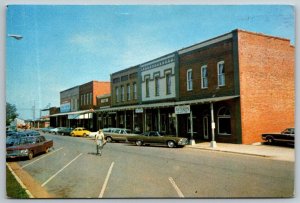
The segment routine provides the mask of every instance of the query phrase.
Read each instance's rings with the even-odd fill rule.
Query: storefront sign
[[[135,111],[135,113],[143,113],[143,108],[136,108]]]
[[[71,110],[71,104],[69,103],[64,103],[60,105],[60,111],[61,113],[70,112]]]
[[[190,112],[190,105],[185,105],[181,106],[175,106],[175,114],[189,114]]]

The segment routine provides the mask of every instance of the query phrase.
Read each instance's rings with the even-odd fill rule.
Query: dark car
[[[156,131],[150,131],[148,132],[144,132],[144,133],[140,135],[128,136],[127,137],[128,142],[132,142],[139,146],[146,144],[165,145],[166,145],[170,148],[172,148],[178,146],[184,146],[188,144],[188,139],[186,138],[181,137],[177,137],[170,135],[162,135],[160,132]]]
[[[268,133],[262,134],[262,139],[269,143],[270,144],[276,142],[282,142],[292,144],[294,144],[295,134],[295,129],[293,128],[287,128],[280,133]]]
[[[7,145],[6,150],[6,158],[29,157],[28,158],[28,159],[32,159],[35,155],[42,153],[46,153],[50,150],[49,149],[53,147],[53,141],[51,140],[46,140],[44,136],[27,136],[25,137],[16,137],[14,141],[11,145]]]
[[[6,131],[6,136],[8,137],[12,135],[14,135],[18,132],[16,131],[12,131],[8,130],[10,131]]]
[[[63,127],[59,129],[58,128],[57,134],[64,135],[70,135],[70,134],[73,129],[74,128]]]
[[[54,129],[54,127],[47,127],[39,129],[44,133],[49,133],[51,129]]]

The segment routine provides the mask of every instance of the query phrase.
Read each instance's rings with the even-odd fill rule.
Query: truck
[[[20,136],[12,138],[6,142],[6,158],[13,158],[26,157],[30,160],[36,155],[49,152],[49,149],[53,147],[53,140],[48,140],[43,136],[39,135],[37,136]]]

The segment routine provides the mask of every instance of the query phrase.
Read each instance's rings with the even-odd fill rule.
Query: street
[[[54,148],[47,154],[43,154],[30,160],[22,160],[18,162],[21,168],[31,175],[39,184],[55,197],[60,198],[177,198],[202,198],[263,197],[288,197],[293,196],[294,188],[294,162],[272,160],[268,158],[193,149],[187,147],[181,148],[172,148],[153,146],[146,146],[140,147],[127,143],[106,143],[101,157],[96,155],[96,146],[92,138],[86,138],[52,135],[46,134],[45,138],[54,140]]]

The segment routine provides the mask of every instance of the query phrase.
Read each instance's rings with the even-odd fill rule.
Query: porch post
[[[215,129],[214,114],[213,103],[210,103],[211,115],[211,122],[212,136],[212,140],[210,144],[210,147],[214,148],[217,147],[215,139]]]
[[[116,126],[118,129],[119,125],[118,112],[117,110],[116,112]]]
[[[176,126],[175,125],[176,129],[176,137],[178,137],[178,116],[179,115],[175,114],[175,118]]]
[[[127,124],[126,113],[126,109],[124,112],[124,126],[125,130],[127,128]]]
[[[158,130],[160,133],[161,129],[160,116],[160,108],[158,108]]]
[[[194,132],[193,127],[193,114],[191,109],[190,112],[190,126],[191,132],[190,145],[194,145],[195,143],[195,141],[193,137],[193,130]]]
[[[134,132],[135,126],[135,120],[134,115],[135,117],[135,111],[134,113],[135,110],[133,108],[133,115],[132,113],[133,119],[133,120],[132,132]]]
[[[144,119],[144,132],[148,131],[147,130],[147,121],[146,110],[145,108]]]

